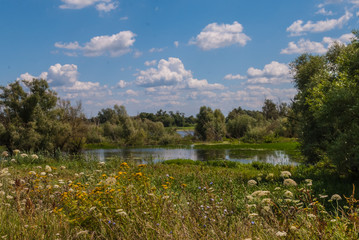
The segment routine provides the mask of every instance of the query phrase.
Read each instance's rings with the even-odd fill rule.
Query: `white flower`
[[[256,181],[252,179],[248,181],[248,185],[251,186],[253,186],[257,185],[257,181]]]
[[[29,171],[29,175],[36,175],[36,172],[34,171]]]
[[[3,157],[8,157],[9,155],[7,151],[3,151],[2,154]]]
[[[45,176],[46,174],[46,172],[41,172],[40,174],[41,176]]]
[[[98,164],[101,166],[105,165],[107,163],[103,162],[99,162]]]
[[[6,198],[10,200],[14,198],[13,196],[9,195],[7,195]]]
[[[293,193],[291,191],[287,191],[284,193],[284,197],[289,198],[293,198]]]
[[[276,234],[276,236],[280,237],[284,237],[287,236],[287,233],[283,231],[284,232],[278,231]]]
[[[52,172],[52,168],[48,165],[45,166],[45,171],[48,172]]]
[[[292,174],[288,171],[282,171],[280,176],[284,178],[289,178],[291,175]]]
[[[60,187],[60,186],[55,184],[53,187],[55,189],[61,188]]]
[[[332,194],[331,200],[333,201],[337,201],[342,200],[341,196],[338,194],[334,194],[333,196]]]
[[[293,224],[290,228],[291,231],[295,231],[299,229],[295,226]]]
[[[285,186],[297,186],[297,183],[292,179],[288,179],[290,178],[286,179],[285,179],[283,183]]]
[[[252,197],[259,197],[266,196],[270,194],[270,191],[262,191],[258,190],[260,191],[256,191],[251,194]]]
[[[38,155],[34,154],[32,154],[31,157],[33,159],[38,159]]]
[[[10,162],[15,163],[16,163],[16,160],[15,159],[11,159]]]
[[[270,205],[272,201],[271,200],[270,198],[265,198],[260,202],[265,205]]]
[[[322,198],[327,198],[328,196],[329,195],[325,195],[319,194],[319,197]]]
[[[5,192],[4,191],[0,191],[0,196],[4,196],[5,194]]]
[[[25,153],[23,153],[19,155],[23,158],[27,157],[29,156]]]
[[[112,177],[108,177],[106,180],[106,184],[108,185],[112,185],[116,184],[116,180],[117,182],[116,178]]]
[[[60,169],[63,170],[67,168],[65,166],[61,166]]]
[[[310,179],[305,179],[305,181],[307,185],[308,186],[312,186],[312,180]]]

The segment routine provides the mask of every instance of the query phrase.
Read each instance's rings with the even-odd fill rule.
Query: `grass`
[[[53,158],[42,156],[17,156],[0,161],[0,236],[4,239],[250,239],[357,239],[359,218],[357,217],[358,207],[351,187],[358,184],[358,179],[343,178],[332,168],[323,164],[311,167],[303,166],[275,166],[263,163],[244,164],[224,161],[213,161],[203,162],[177,159],[154,164],[140,164],[135,161],[124,162],[120,159],[113,159],[105,163],[86,160],[82,156]],[[328,201],[334,193],[340,194],[342,201]],[[284,180],[289,177],[298,185],[284,185]],[[284,176],[283,170],[290,172],[291,176]],[[344,195],[350,198],[345,200]]]

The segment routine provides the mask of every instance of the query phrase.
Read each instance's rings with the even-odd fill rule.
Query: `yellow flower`
[[[168,189],[168,186],[164,184],[161,186],[165,189]]]

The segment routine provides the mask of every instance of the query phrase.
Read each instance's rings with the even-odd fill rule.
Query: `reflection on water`
[[[121,149],[105,149],[89,150],[85,151],[89,158],[93,157],[101,161],[119,157],[123,159],[136,159],[145,162],[151,161],[156,162],[173,159],[187,159],[203,161],[212,160],[225,160],[236,161],[244,163],[250,163],[256,161],[264,162],[273,164],[288,165],[295,165],[299,164],[296,162],[288,155],[283,151],[244,150],[222,150],[214,150],[192,149],[194,148],[186,149],[146,148],[123,148]]]

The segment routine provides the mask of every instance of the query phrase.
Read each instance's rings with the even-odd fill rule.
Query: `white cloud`
[[[287,48],[281,50],[281,54],[291,54],[310,53],[317,53],[322,54],[326,52],[328,50],[327,49],[322,43],[318,42],[313,42],[309,40],[300,39],[297,43],[293,42],[291,42],[289,43]]]
[[[206,79],[200,80],[193,78],[192,72],[190,70],[186,70],[181,60],[177,58],[171,58],[171,56],[168,60],[162,59],[159,62],[157,68],[151,68],[146,70],[140,71],[136,79],[136,83],[137,85],[149,88],[153,90],[157,87],[164,89],[170,90],[177,89],[198,89],[196,88],[205,89],[222,89],[225,87],[220,84],[209,84]]]
[[[164,51],[164,48],[152,48],[148,51],[151,53],[157,52],[161,52]]]
[[[243,29],[242,25],[236,21],[231,24],[224,24],[212,23],[206,26],[199,35],[195,38],[190,40],[189,44],[197,45],[199,47],[203,50],[208,50],[226,47],[237,44],[235,45],[246,46],[247,41],[251,40],[246,34],[242,33]]]
[[[127,95],[138,96],[138,93],[135,91],[131,89],[127,90],[126,93]]]
[[[242,76],[239,74],[236,75],[228,74],[223,78],[226,80],[242,80],[247,78],[244,76]]]
[[[153,60],[151,61],[147,61],[143,64],[146,66],[153,66],[157,64],[157,60]]]
[[[328,11],[324,9],[326,8],[321,8],[315,13],[317,14],[326,15],[324,16],[329,16],[333,15],[333,12],[332,11]]]
[[[178,41],[174,41],[174,46],[177,48],[179,46],[179,42]]]
[[[82,82],[78,80],[78,74],[77,65],[71,64],[66,64],[62,65],[58,63],[49,67],[48,72],[43,72],[37,77],[34,76],[28,73],[23,74],[22,73],[18,79],[32,80],[34,78],[41,78],[47,80],[49,84],[54,90],[59,91],[83,91],[94,90],[99,89],[100,85],[98,82],[92,83],[94,82]]]
[[[114,34],[110,36],[106,35],[93,37],[90,41],[86,43],[82,46],[77,42],[63,43],[59,42],[55,43],[55,47],[64,49],[77,50],[83,53],[84,56],[99,56],[108,54],[113,57],[123,55],[131,51],[131,48],[135,41],[135,36],[137,35],[130,31],[121,31],[120,33]]]
[[[304,23],[301,19],[296,21],[290,26],[287,29],[291,36],[299,36],[304,34],[307,32],[323,32],[331,30],[335,28],[342,27],[353,15],[353,14],[347,11],[346,12],[343,16],[338,19],[332,19],[321,21],[316,22],[308,21],[307,23],[303,24]]]
[[[291,80],[290,71],[288,65],[274,61],[271,62],[271,63],[264,66],[263,70],[254,68],[252,67],[247,70],[248,79],[247,83],[252,84],[271,84],[290,83],[292,79]]]
[[[122,17],[119,19],[122,21],[128,20],[128,17],[126,16]]]
[[[138,58],[138,57],[142,56],[143,53],[141,51],[135,50],[134,55],[133,54],[134,58]]]
[[[118,7],[118,3],[117,1],[113,2],[112,0],[60,0],[65,4],[60,5],[60,8],[63,9],[82,9],[96,4],[96,9],[99,11],[104,12],[108,12],[117,8]]]
[[[120,80],[116,85],[116,87],[120,88],[124,88],[129,84],[123,80]]]
[[[101,3],[100,3],[96,5],[96,9],[99,11],[106,12],[110,12],[112,10],[116,9],[118,5],[116,2],[112,2],[108,3],[103,2]]]
[[[336,38],[324,37],[322,41],[323,42],[316,42],[308,40],[300,39],[297,43],[293,42],[289,43],[287,48],[281,50],[281,54],[296,54],[309,53],[313,53],[324,54],[333,43],[336,42],[343,44],[349,43],[354,36],[352,33],[348,33],[350,34],[345,34],[335,39]]]

